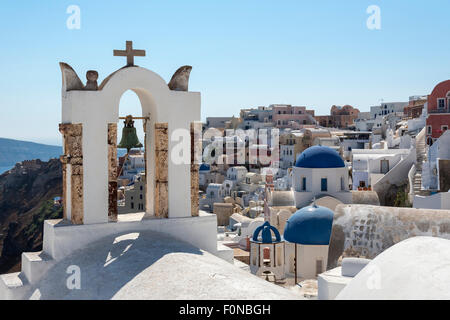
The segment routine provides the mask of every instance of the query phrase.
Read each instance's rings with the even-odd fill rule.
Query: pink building
[[[427,138],[427,142],[429,146],[437,139],[442,135],[442,133],[449,129],[450,125],[450,80],[446,80],[436,85],[431,94],[428,96],[427,105],[428,116],[426,122],[427,129],[426,130]]]
[[[309,125],[314,123],[313,112],[305,109],[307,108],[303,106],[281,105],[272,105],[272,120],[277,128],[286,128],[299,125]]]

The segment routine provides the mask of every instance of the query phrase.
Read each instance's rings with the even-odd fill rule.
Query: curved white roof
[[[375,300],[384,299],[450,299],[450,274],[449,270],[450,260],[450,240],[433,237],[414,237],[405,240],[387,249],[374,259],[363,269],[355,277],[339,294],[336,299],[348,300],[357,299],[371,299]]]
[[[112,236],[96,242],[88,247],[78,251],[58,262],[29,293],[28,297],[44,299],[194,299],[222,299],[226,300],[245,299],[299,299],[299,296],[285,289],[257,277],[213,255],[186,243],[153,231],[147,231]],[[81,289],[68,290],[66,280],[71,275],[66,273],[67,268],[72,265],[79,266],[81,273]]]

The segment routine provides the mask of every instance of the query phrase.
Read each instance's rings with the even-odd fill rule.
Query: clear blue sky
[[[4,0],[1,5],[0,16],[1,49],[0,54],[0,111],[1,117],[0,136],[54,144],[62,143],[57,127],[61,116],[61,78],[58,61],[70,63],[84,82],[86,70],[98,69],[100,80],[125,64],[125,58],[112,56],[112,49],[124,49],[125,40],[133,40],[135,48],[148,50],[145,58],[136,58],[136,64],[151,69],[168,81],[175,70],[183,64],[193,65],[189,90],[202,92],[202,117],[238,115],[240,108],[277,103],[285,103],[314,107],[317,114],[327,114],[332,104],[350,104],[366,111],[381,101],[406,101],[410,95],[429,94],[436,83],[450,78],[450,2],[446,0],[422,1],[403,0],[287,1],[239,0],[215,1],[211,0],[171,1],[42,1]],[[370,30],[366,28],[367,7],[374,4],[381,8],[381,30]],[[81,30],[70,30],[66,27],[67,7],[74,4],[81,8]],[[139,103],[134,94],[125,94],[121,103],[121,114],[132,113],[139,110]]]

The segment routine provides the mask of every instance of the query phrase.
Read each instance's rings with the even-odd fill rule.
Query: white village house
[[[393,168],[404,159],[408,158],[411,153],[415,153],[415,149],[352,149],[352,168],[353,190],[358,190],[358,188],[365,188],[372,187]]]

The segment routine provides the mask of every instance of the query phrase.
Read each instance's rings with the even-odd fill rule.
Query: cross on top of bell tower
[[[113,55],[116,56],[126,56],[127,58],[127,66],[134,66],[134,57],[137,56],[144,56],[146,55],[145,50],[134,50],[133,48],[132,41],[126,41],[126,50],[113,50]]]

